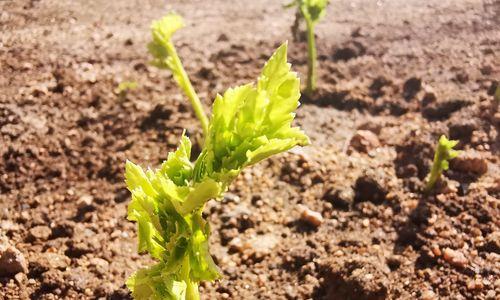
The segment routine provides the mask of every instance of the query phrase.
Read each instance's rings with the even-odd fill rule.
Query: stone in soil
[[[96,258],[91,258],[89,264],[89,269],[93,272],[99,275],[104,275],[108,272],[109,268],[109,262],[101,258],[95,257]]]
[[[21,252],[16,248],[8,244],[6,240],[0,240],[0,276],[12,276],[20,272],[27,272],[27,264],[26,260]]]
[[[459,267],[464,267],[468,264],[468,260],[467,259],[462,252],[448,248],[445,248],[443,252],[443,256],[444,260],[454,266]]]
[[[312,210],[304,206],[300,207],[301,212],[300,219],[305,222],[315,227],[319,227],[323,222],[323,218],[321,214],[321,213]]]

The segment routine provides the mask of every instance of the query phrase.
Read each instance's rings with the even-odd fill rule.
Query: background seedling
[[[157,261],[156,265],[139,270],[130,277],[127,283],[135,299],[199,299],[198,282],[205,280],[213,280],[222,277],[209,252],[210,227],[202,214],[205,203],[212,199],[221,199],[231,182],[243,169],[275,154],[286,151],[298,145],[308,145],[309,139],[299,128],[291,126],[300,96],[300,81],[287,62],[287,44],[282,44],[265,65],[256,83],[228,89],[223,95],[216,95],[210,120],[206,125],[204,144],[200,155],[191,163],[191,142],[183,133],[179,148],[168,156],[159,169],[146,171],[131,162],[126,162],[126,183],[132,195],[132,200],[128,208],[128,219],[138,223],[139,252],[147,252]],[[153,40],[149,47],[155,58],[155,65],[171,69],[179,85],[184,88],[193,105],[198,105],[197,112],[203,125],[205,118],[201,106],[170,40],[170,36],[181,27],[182,19],[177,15],[171,14],[159,21],[152,22]]]
[[[128,92],[128,91],[136,89],[138,87],[138,83],[135,81],[122,81],[124,82],[120,82],[118,86],[115,90],[119,97],[121,99],[125,98]]]
[[[317,54],[314,30],[315,26],[325,14],[329,0],[295,0],[295,1],[285,6],[286,7],[297,7],[298,11],[305,21],[307,30],[308,54],[308,71],[306,93],[310,95],[316,89],[317,71]],[[294,26],[298,31],[298,22],[296,18]],[[295,31],[294,36],[298,35]],[[297,13],[296,17],[300,15]]]
[[[153,21],[151,28],[153,40],[148,45],[149,52],[153,55],[154,58],[152,64],[161,69],[169,69],[173,74],[174,78],[180,87],[181,87],[191,103],[197,117],[200,120],[204,134],[207,134],[208,130],[208,119],[203,109],[203,106],[198,96],[195,91],[187,74],[178,55],[171,38],[174,32],[184,27],[184,23],[182,17],[174,13],[171,13],[159,20]]]
[[[433,189],[436,183],[439,179],[443,171],[448,169],[450,160],[458,156],[459,152],[453,149],[459,142],[455,140],[447,140],[446,136],[442,135],[439,140],[435,153],[433,163],[431,168],[430,173],[427,178],[425,190],[428,192]]]

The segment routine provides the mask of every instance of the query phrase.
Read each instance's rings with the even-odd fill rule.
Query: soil
[[[325,19],[316,27],[319,58],[319,86],[315,96],[302,98],[296,121],[311,138],[313,145],[271,158],[240,175],[222,202],[211,201],[205,211],[212,225],[211,250],[224,274],[223,280],[200,285],[203,299],[500,299],[500,205],[499,137],[500,113],[492,96],[500,77],[500,2],[493,0],[400,1],[332,0]],[[306,43],[292,40],[293,10],[283,10],[280,1],[173,1],[101,1],[9,0],[0,2],[0,238],[17,265],[0,270],[0,299],[130,299],[124,281],[136,268],[152,263],[146,255],[136,254],[136,225],[126,220],[126,207],[130,198],[123,181],[125,159],[156,168],[176,146],[184,127],[193,138],[200,135],[200,126],[169,73],[148,65],[149,22],[173,8],[185,17],[188,26],[173,39],[196,88],[208,108],[214,96],[229,87],[254,80],[270,54],[282,41],[289,40],[290,60],[305,82],[306,64]],[[453,162],[436,191],[426,196],[421,189],[432,160],[435,144],[442,133],[460,141],[461,156]],[[138,88],[118,96],[115,89],[124,79],[138,82]],[[321,213],[322,221],[314,214],[304,218],[306,209]]]

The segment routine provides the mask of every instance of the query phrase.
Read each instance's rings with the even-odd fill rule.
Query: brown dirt
[[[313,98],[303,98],[297,121],[311,137],[313,145],[273,158],[245,172],[236,180],[224,202],[210,202],[206,212],[213,225],[212,251],[225,276],[221,281],[201,285],[204,299],[498,299],[500,295],[500,214],[499,135],[500,115],[491,95],[500,77],[500,2],[492,0],[402,1],[332,1],[327,18],[317,27],[319,58],[319,90]],[[27,272],[0,278],[0,299],[129,299],[124,281],[137,267],[151,263],[147,256],[136,254],[136,226],[125,219],[129,195],[123,185],[124,160],[128,158],[145,166],[157,166],[175,146],[184,127],[192,137],[200,133],[198,124],[168,72],[149,67],[146,49],[149,22],[173,7],[185,17],[189,26],[174,38],[189,74],[207,106],[218,91],[255,79],[263,63],[279,43],[291,37],[294,11],[282,11],[280,1],[200,1],[111,1],[18,1],[0,1],[0,235],[27,259]],[[435,143],[442,133],[459,140],[465,158],[453,163],[439,192],[426,196],[421,193],[422,182],[431,163]],[[290,42],[290,60],[301,75],[306,71],[305,43]],[[317,228],[300,220],[301,204],[322,214],[324,222]],[[113,91],[122,80],[136,80],[140,87],[121,98]],[[361,145],[348,146],[353,135]]]

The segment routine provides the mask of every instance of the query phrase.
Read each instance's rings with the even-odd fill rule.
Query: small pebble
[[[440,250],[439,246],[435,245],[432,245],[431,248],[432,253],[437,257],[441,256],[442,254],[441,250]]]
[[[321,214],[321,213],[312,210],[302,205],[301,210],[301,220],[306,222],[311,225],[318,227],[322,224],[324,220]]]
[[[91,206],[93,202],[94,199],[93,198],[91,195],[82,195],[79,199],[77,203],[77,208],[80,210],[85,209]]]
[[[464,254],[459,251],[454,250],[449,248],[445,248],[443,252],[443,259],[452,265],[458,267],[464,267],[466,266],[468,262]]]

